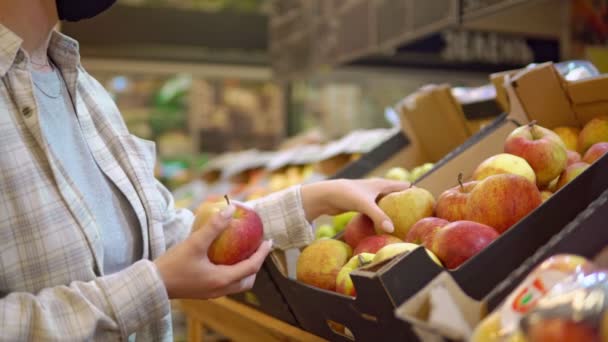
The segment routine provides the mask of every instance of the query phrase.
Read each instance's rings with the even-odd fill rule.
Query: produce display
[[[310,285],[349,295],[355,294],[352,284],[345,273],[374,262],[412,251],[422,245],[437,263],[448,269],[455,269],[477,254],[548,199],[556,191],[571,181],[588,167],[588,163],[575,161],[568,165],[568,152],[577,153],[581,151],[593,162],[606,151],[608,135],[604,137],[601,123],[603,118],[592,120],[581,130],[577,140],[578,151],[569,151],[559,134],[534,122],[514,129],[504,141],[504,152],[490,157],[480,163],[473,173],[471,180],[465,182],[461,174],[457,176],[459,185],[445,191],[436,200],[430,192],[422,188],[414,186],[402,191],[389,194],[379,199],[378,205],[393,222],[394,231],[388,234],[374,225],[371,219],[362,214],[349,213],[334,219],[334,226],[341,227],[345,226],[343,235],[333,239],[325,232],[327,225],[322,226],[324,232],[316,235],[319,240],[304,249],[297,262],[297,279]],[[406,180],[408,173],[404,169],[396,167],[388,170],[386,178]],[[575,130],[563,126],[557,131],[573,146]]]

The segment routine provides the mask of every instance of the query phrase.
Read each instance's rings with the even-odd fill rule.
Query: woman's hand
[[[256,274],[261,267],[272,246],[272,241],[264,241],[251,257],[234,265],[229,266],[213,264],[208,258],[207,253],[209,247],[214,240],[227,226],[234,211],[234,206],[230,205],[219,213],[215,214],[204,227],[194,227],[193,232],[187,239],[170,249],[156,260],[155,263],[164,282],[170,299],[178,298],[201,299],[214,298],[247,290],[253,286]],[[198,219],[193,225],[201,225]]]
[[[404,190],[410,187],[410,183],[386,180],[382,179],[350,180],[341,179],[337,180],[325,181],[302,186],[301,190],[303,205],[308,220],[311,221],[322,215],[336,215],[348,211],[356,211],[364,214],[370,217],[378,229],[381,229],[389,233],[393,231],[394,227],[392,222],[378,206],[376,202],[382,196],[390,193]]]

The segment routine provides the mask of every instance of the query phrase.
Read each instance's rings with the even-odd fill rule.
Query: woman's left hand
[[[393,224],[389,217],[378,207],[377,201],[380,197],[390,193],[404,190],[410,187],[410,183],[380,179],[351,180],[341,179],[337,180],[324,181],[302,186],[301,190],[303,205],[308,220],[311,221],[322,215],[336,215],[348,211],[355,211],[369,216],[372,220],[377,228],[390,233],[394,230]]]

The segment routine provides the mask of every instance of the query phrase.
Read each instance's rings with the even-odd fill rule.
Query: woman
[[[374,202],[382,194],[405,189],[409,184],[377,180],[355,181],[340,180],[295,187],[252,203],[263,220],[266,240],[251,258],[232,266],[213,265],[207,258],[207,247],[227,225],[234,208],[229,207],[211,219],[207,226],[190,234],[194,219],[192,212],[174,209],[171,194],[153,178],[154,146],[129,134],[118,110],[107,93],[80,65],[77,42],[53,30],[59,19],[76,20],[97,15],[114,1],[46,0],[2,0],[0,6],[0,191],[0,340],[58,340],[117,339],[171,340],[170,298],[206,299],[250,289],[257,273],[273,244],[278,248],[300,247],[310,242],[314,236],[309,221],[323,214],[335,214],[348,210],[357,210],[370,216],[378,227],[392,232],[392,223]]]

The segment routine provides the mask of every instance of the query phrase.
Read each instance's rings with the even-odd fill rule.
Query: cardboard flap
[[[397,317],[410,323],[421,339],[425,341],[435,335],[457,340],[467,340],[474,328],[481,319],[483,307],[482,303],[471,298],[463,292],[449,273],[443,271],[415,295],[396,309],[395,313]]]
[[[602,75],[595,77],[578,81],[566,82],[566,89],[573,105],[574,110],[581,123],[584,124],[595,117],[608,113],[608,75]]]
[[[453,149],[463,143],[471,134],[466,123],[466,119],[460,105],[453,96],[449,86],[445,85],[426,87],[414,94],[410,95],[400,108],[405,120],[409,121],[422,147],[430,160],[434,161],[438,160]]]
[[[544,63],[532,68],[524,70],[512,77],[508,75],[505,78],[505,88],[512,87],[515,95],[530,120],[536,120],[545,126],[551,128],[559,126],[579,126],[579,122],[573,110],[569,99],[563,85],[562,78],[555,69],[552,63]]]

